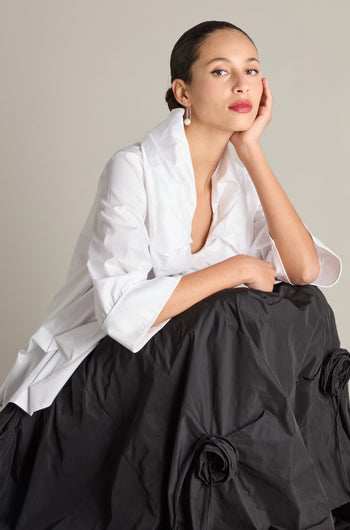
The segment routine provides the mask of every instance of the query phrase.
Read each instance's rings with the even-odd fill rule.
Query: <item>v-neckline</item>
[[[197,256],[205,250],[214,230],[217,215],[215,206],[216,202],[216,177],[222,164],[228,146],[227,146],[214,171],[211,177],[211,204],[212,218],[210,226],[207,237],[201,249],[193,253],[192,254],[191,247],[191,243],[194,243],[191,234],[190,237],[191,241],[189,243],[189,247],[191,256]],[[191,232],[192,230],[192,224],[194,216],[197,206],[197,196],[194,170],[191,156],[188,142],[184,132],[185,140],[187,145],[188,165],[191,176],[192,188],[192,194],[194,197],[194,208],[192,217],[191,222]]]

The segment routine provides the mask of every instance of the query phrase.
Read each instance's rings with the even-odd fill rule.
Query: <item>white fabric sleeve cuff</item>
[[[142,280],[133,285],[123,293],[105,319],[103,323],[103,328],[107,334],[130,350],[135,353],[139,351],[156,333],[166,325],[170,318],[154,326],[151,326],[154,321],[157,317],[181,279],[181,275],[177,276],[161,276],[147,280]]]
[[[342,273],[342,263],[340,258],[323,243],[309,232],[314,242],[318,257],[320,266],[320,272],[317,278],[311,285],[315,285],[319,287],[331,287],[337,283]],[[272,237],[268,234],[271,246],[271,253],[266,259],[266,261],[270,261],[275,268],[277,273],[276,277],[280,280],[289,283],[293,285],[286,272],[276,245]]]

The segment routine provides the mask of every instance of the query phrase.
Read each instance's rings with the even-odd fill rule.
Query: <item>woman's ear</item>
[[[187,86],[183,80],[181,79],[174,79],[172,83],[172,88],[174,95],[176,99],[182,106],[186,107],[190,105],[190,99],[188,95],[188,91]]]

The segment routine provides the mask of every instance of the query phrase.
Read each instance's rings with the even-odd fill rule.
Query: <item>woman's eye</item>
[[[256,72],[256,74],[257,74],[260,72],[256,69],[249,69],[248,72]]]
[[[222,69],[218,69],[211,72],[214,74],[218,72],[225,72],[226,74],[226,71]]]

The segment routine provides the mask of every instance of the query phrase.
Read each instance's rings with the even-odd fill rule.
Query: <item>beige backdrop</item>
[[[2,382],[15,359],[19,349],[26,345],[31,335],[38,327],[52,298],[63,283],[76,240],[92,204],[99,176],[106,161],[117,149],[140,140],[145,132],[167,116],[168,110],[163,95],[170,84],[169,61],[171,50],[178,37],[190,27],[204,20],[227,20],[245,30],[257,44],[263,74],[268,78],[274,99],[273,116],[260,141],[268,161],[309,229],[342,257],[344,274],[336,286],[323,290],[334,310],[343,347],[350,347],[350,328],[347,308],[350,291],[350,252],[348,242],[349,214],[349,93],[350,84],[348,23],[350,18],[350,1],[300,0],[291,2],[276,0],[241,2],[230,0],[216,0],[215,7],[206,7],[202,0],[167,2],[160,0],[135,3],[106,0],[0,0],[1,122],[1,330],[0,378]]]

